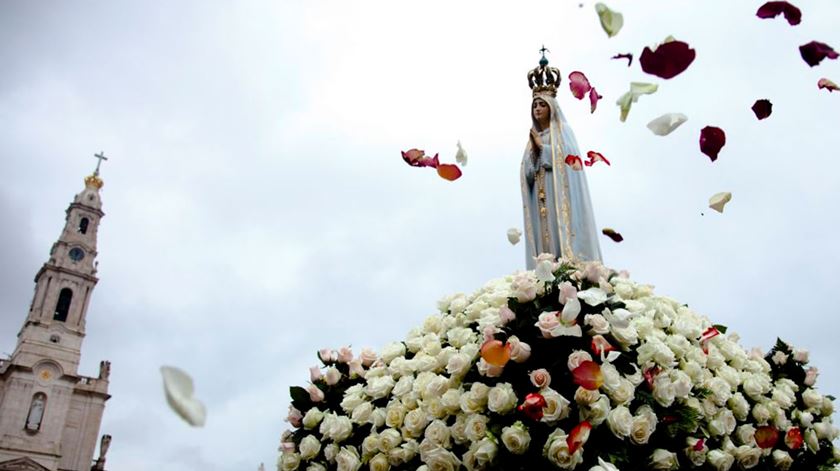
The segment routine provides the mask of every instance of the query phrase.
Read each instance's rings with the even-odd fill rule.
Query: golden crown
[[[103,180],[95,173],[88,176],[84,179],[86,186],[92,188],[101,189],[104,184]]]
[[[556,96],[556,91],[561,82],[561,77],[559,69],[552,67],[548,67],[548,61],[544,54],[546,50],[544,47],[541,51],[543,54],[538,66],[532,70],[528,72],[528,78],[529,86],[532,90],[532,96],[536,97],[540,93],[549,93],[552,97]]]

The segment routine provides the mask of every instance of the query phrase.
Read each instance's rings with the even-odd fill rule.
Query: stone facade
[[[103,360],[97,377],[80,376],[78,372],[87,310],[96,282],[97,228],[102,217],[100,191],[102,184],[97,172],[86,178],[84,190],[76,196],[66,211],[66,223],[61,235],[52,248],[49,259],[35,276],[35,293],[24,323],[19,333],[16,348],[9,359],[0,359],[0,471],[17,470],[87,471],[91,469],[104,469],[104,452],[94,464],[93,457],[105,404],[108,399],[110,364]],[[103,437],[103,452],[108,449]]]

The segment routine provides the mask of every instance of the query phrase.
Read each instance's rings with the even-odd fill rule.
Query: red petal
[[[607,353],[616,349],[612,346],[606,338],[601,335],[596,335],[591,342],[591,348],[593,352],[597,356],[601,356],[602,352]]]
[[[720,335],[720,331],[715,327],[710,327],[704,331],[701,335],[700,341],[705,342],[718,335]]]
[[[584,421],[574,427],[567,437],[567,443],[569,450],[569,454],[572,455],[588,440],[592,426],[588,421]]]
[[[717,158],[720,151],[726,142],[726,137],[724,131],[718,127],[708,126],[701,130],[701,134],[699,142],[701,152],[709,157],[714,162]]]
[[[538,393],[529,393],[522,404],[518,406],[518,410],[522,412],[532,420],[539,421],[543,416],[543,408],[547,406],[547,403],[544,397]]]
[[[821,78],[818,82],[818,89],[826,89],[830,92],[836,91],[840,91],[840,87],[836,84],[830,80],[826,78]]]
[[[700,438],[702,439],[698,439],[693,448],[695,449],[693,450],[699,452],[703,450],[705,443],[704,439]]]
[[[833,59],[838,59],[838,53],[834,51],[831,47],[824,43],[813,41],[799,47],[799,50],[802,57],[809,66],[813,67],[819,64],[824,58]]]
[[[438,153],[433,157],[427,157],[423,150],[411,149],[408,151],[400,151],[405,162],[414,167],[431,167],[436,168],[438,165]]]
[[[658,366],[656,366],[649,368],[642,373],[650,389],[652,390],[655,377],[660,373],[660,369]]]
[[[774,426],[765,425],[757,428],[754,435],[758,446],[765,449],[774,447],[778,441],[779,437],[779,432]]]
[[[769,100],[765,99],[760,99],[755,102],[751,109],[759,120],[762,120],[769,117],[772,112],[772,104]]]
[[[770,1],[759,7],[756,13],[758,17],[763,19],[774,18],[780,14],[784,14],[784,16],[790,25],[798,25],[801,21],[801,12],[798,8],[786,1]]]
[[[606,228],[602,229],[602,234],[608,237],[615,242],[619,242],[623,241],[623,237],[621,234],[610,228]]]
[[[789,448],[794,450],[798,449],[802,446],[804,442],[802,434],[798,427],[789,429],[785,436],[785,443]]]
[[[583,99],[586,93],[590,91],[591,87],[590,83],[586,77],[582,72],[578,71],[573,71],[569,76],[570,88],[573,95],[578,99]]]
[[[628,61],[628,66],[629,68],[632,64],[633,56],[631,53],[625,53],[621,54],[617,54],[610,59],[627,59]]]
[[[579,366],[572,371],[573,379],[574,383],[588,390],[597,390],[603,383],[603,375],[599,365],[592,361],[583,361]]]
[[[604,97],[599,94],[598,94],[595,88],[593,88],[595,87],[591,88],[589,92],[589,96],[591,108],[591,114],[592,112],[593,114],[596,109],[598,101]]]
[[[453,164],[439,164],[437,167],[437,172],[439,176],[449,181],[453,181],[461,177],[462,173],[458,166]]]
[[[639,60],[644,72],[666,79],[672,78],[686,70],[696,57],[695,49],[691,49],[687,43],[680,41],[672,41],[662,44],[654,51],[647,47],[643,51]]]
[[[504,367],[510,359],[511,352],[511,348],[510,344],[504,343],[499,340],[493,339],[485,342],[481,347],[480,353],[482,357],[488,364],[499,367]]]
[[[589,160],[588,166],[590,166],[596,162],[602,161],[608,165],[612,165],[610,163],[601,153],[593,151],[588,151],[587,156]]]
[[[565,157],[565,163],[570,166],[574,170],[582,170],[583,166],[583,162],[579,156],[570,154]]]

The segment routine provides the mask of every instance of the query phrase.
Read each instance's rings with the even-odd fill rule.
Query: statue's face
[[[532,114],[534,119],[539,123],[544,123],[549,120],[550,110],[550,106],[543,100],[538,98],[533,101],[532,106]]]

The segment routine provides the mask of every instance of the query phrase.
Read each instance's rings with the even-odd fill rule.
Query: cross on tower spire
[[[100,166],[103,160],[107,160],[109,159],[105,156],[103,151],[100,151],[100,153],[94,155],[98,160],[96,168],[94,172],[94,176],[98,176],[99,172]]]

